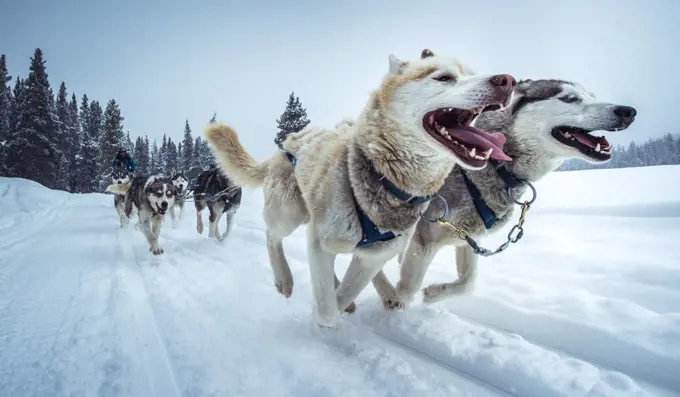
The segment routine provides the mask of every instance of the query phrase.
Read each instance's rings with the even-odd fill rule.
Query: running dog
[[[120,227],[123,228],[128,227],[130,218],[126,216],[124,206],[125,199],[123,195],[116,194],[114,197],[114,207],[119,216],[120,220]],[[111,176],[112,184],[117,185],[130,186],[132,179],[132,174],[125,170],[121,169],[113,169]]]
[[[420,59],[401,61],[391,54],[389,60],[390,70],[370,99],[354,126],[346,124],[343,132],[313,127],[289,135],[282,144],[284,151],[259,164],[243,148],[235,131],[226,125],[216,124],[207,127],[205,135],[223,170],[241,186],[264,186],[265,203],[264,216],[267,226],[267,243],[277,289],[287,297],[292,293],[292,276],[282,248],[282,240],[303,223],[307,223],[309,265],[315,303],[314,320],[321,326],[333,327],[339,319],[341,310],[346,310],[387,261],[402,251],[421,213],[442,185],[455,164],[470,170],[484,169],[488,159],[511,160],[503,151],[504,138],[502,134],[491,134],[473,127],[474,120],[484,111],[501,108],[509,104],[515,85],[515,79],[508,75],[477,75],[457,60],[435,55],[424,49]],[[349,269],[335,290],[334,261],[338,253],[353,253]]]
[[[159,255],[164,252],[160,245],[158,240],[160,233],[160,229],[167,211],[173,207],[177,193],[177,190],[169,179],[160,175],[142,176],[135,177],[129,185],[109,185],[106,191],[116,194],[125,196],[125,215],[129,218],[134,208],[137,210],[140,224],[140,228],[150,246],[150,251],[155,255]]]
[[[543,80],[526,80],[518,83],[512,104],[505,109],[486,113],[478,118],[476,126],[484,130],[502,132],[506,137],[504,151],[513,158],[512,162],[492,161],[492,166],[472,173],[459,167],[453,170],[438,193],[448,204],[449,211],[444,219],[476,240],[503,227],[513,218],[515,204],[527,189],[525,181],[536,182],[568,159],[577,158],[594,164],[607,162],[611,158],[612,146],[598,131],[623,131],[634,122],[637,112],[635,108],[596,100],[595,96],[579,84],[568,81],[547,79]],[[430,285],[423,290],[424,303],[438,302],[452,296],[469,293],[474,287],[479,256],[471,246],[448,229],[424,219],[436,219],[444,214],[444,204],[439,200],[434,200],[418,223],[406,251],[400,255],[400,279],[395,290],[383,272],[379,272],[373,281],[386,309],[402,308],[420,289],[427,269],[437,252],[444,246],[455,245],[458,281]]]
[[[236,185],[216,167],[209,170],[205,171],[199,175],[193,194],[197,217],[197,230],[199,234],[203,233],[204,224],[203,226],[202,211],[207,207],[209,211],[209,237],[213,238],[222,243],[228,236],[232,227],[234,215],[240,206],[242,195],[242,188]],[[219,222],[223,214],[226,214],[226,230],[224,234],[220,234],[219,229]]]
[[[177,194],[175,200],[175,205],[171,207],[169,212],[172,222],[172,227],[176,228],[177,223],[178,219],[180,222],[183,217],[184,210],[184,206],[186,199],[186,190],[189,186],[189,182],[185,175],[183,171],[177,172],[175,168],[171,169],[171,176],[170,180],[177,190]],[[175,213],[175,209],[177,206],[179,208],[179,212],[178,217]]]

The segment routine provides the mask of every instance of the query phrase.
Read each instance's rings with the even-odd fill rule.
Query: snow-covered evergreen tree
[[[12,175],[33,180],[50,188],[58,188],[58,168],[61,155],[58,145],[59,124],[57,116],[54,111],[53,99],[46,71],[46,64],[41,50],[37,47],[31,60],[30,72],[22,88],[21,107],[21,114],[18,120],[16,130],[11,132],[10,136],[6,143],[7,157],[7,162],[13,170]]]
[[[160,151],[156,140],[154,139],[151,150],[151,174],[157,174],[161,173],[162,164],[160,157]]]
[[[10,86],[8,85],[12,79],[8,72],[6,64],[6,57],[4,53],[0,57],[0,176],[4,176],[7,175],[7,171],[6,152],[5,148],[6,142],[9,138],[10,134],[10,120],[12,108],[12,91]]]
[[[65,82],[61,81],[55,105],[58,119],[60,132],[58,136],[58,144],[61,154],[59,162],[58,177],[58,189],[68,190],[70,177],[72,149],[72,143],[71,141],[72,135],[70,130],[71,126],[71,117],[68,99],[68,95]]]
[[[112,168],[111,162],[117,153],[119,149],[126,147],[125,136],[123,128],[123,118],[119,107],[115,99],[111,99],[107,104],[103,119],[103,125],[100,142],[100,160],[99,187],[102,191],[110,182],[110,176]]]
[[[302,130],[311,122],[307,117],[306,109],[302,105],[298,97],[297,98],[292,91],[288,99],[285,110],[277,121],[279,131],[274,140],[275,144],[280,148],[283,141],[288,134]]]
[[[182,169],[185,171],[189,171],[192,165],[193,151],[193,142],[192,131],[190,127],[187,119],[185,122],[184,133],[182,144],[182,150],[181,154],[182,158]]]
[[[69,166],[68,189],[71,192],[77,192],[78,186],[79,175],[82,146],[81,142],[79,122],[78,111],[78,105],[75,93],[73,93],[68,107],[70,119],[69,122],[69,139],[70,145],[68,158]]]
[[[171,138],[168,138],[166,147],[165,170],[167,176],[171,176],[172,169],[178,170],[178,153],[176,144],[172,140]]]
[[[99,132],[101,128],[101,108],[96,101],[89,101],[88,95],[84,94],[81,101],[80,118],[81,132],[80,136],[81,140],[80,167],[78,171],[80,180],[79,185],[79,191],[83,193],[95,192],[98,188],[100,166],[100,147]]]

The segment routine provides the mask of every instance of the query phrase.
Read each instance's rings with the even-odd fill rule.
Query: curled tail
[[[118,195],[126,195],[130,188],[130,184],[112,184],[108,186],[107,187],[105,191],[111,193]]]
[[[258,187],[262,185],[268,172],[268,161],[259,163],[251,156],[246,151],[239,141],[238,136],[235,130],[229,126],[222,124],[211,124],[207,127],[204,135],[216,156],[219,163],[224,172],[240,186]]]

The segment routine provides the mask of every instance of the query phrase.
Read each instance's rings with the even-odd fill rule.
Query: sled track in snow
[[[146,350],[142,355],[147,375],[156,396],[161,397],[178,397],[182,396],[177,380],[176,372],[167,349],[166,341],[159,328],[154,310],[153,299],[149,292],[147,282],[142,272],[143,263],[151,262],[152,260],[141,260],[140,256],[125,238],[118,241],[123,252],[121,261],[125,263],[125,267],[133,277],[131,281],[138,285],[138,290],[142,291],[142,303],[138,309],[143,313],[138,329],[146,331]],[[130,226],[126,229],[120,229],[124,232],[135,227]],[[132,234],[142,234],[134,230],[129,230],[136,232]],[[134,235],[131,237],[143,237]]]

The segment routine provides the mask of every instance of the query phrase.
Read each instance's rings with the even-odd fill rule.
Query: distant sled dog
[[[128,227],[130,218],[125,214],[125,199],[123,195],[115,194],[114,197],[114,207],[120,219],[120,228]],[[111,183],[114,185],[118,185],[129,186],[132,182],[132,174],[126,170],[120,169],[113,169],[111,176]]]
[[[193,192],[194,202],[196,210],[197,222],[197,232],[202,235],[204,227],[202,216],[202,211],[207,208],[209,212],[209,227],[208,236],[222,242],[227,238],[231,231],[235,214],[240,207],[242,196],[242,188],[234,183],[217,168],[214,168],[203,172],[198,176],[196,187]],[[224,234],[220,234],[219,227],[219,223],[223,215],[226,215],[226,230]]]
[[[402,61],[393,56],[389,56],[389,72],[373,94],[355,124],[341,123],[337,131],[311,127],[289,135],[282,144],[284,151],[261,163],[256,162],[243,148],[235,131],[226,125],[218,124],[208,126],[205,135],[223,170],[241,186],[264,186],[267,245],[277,290],[285,296],[292,295],[293,282],[291,272],[283,251],[282,240],[304,223],[309,223],[307,229],[309,266],[314,298],[314,319],[320,326],[335,326],[342,310],[348,310],[355,299],[387,261],[402,251],[420,216],[455,165],[472,170],[484,168],[489,158],[510,160],[503,152],[504,139],[502,134],[491,134],[473,127],[476,118],[485,111],[501,108],[510,102],[515,83],[510,75],[478,75],[455,59],[437,56],[425,49],[420,59]],[[334,262],[338,253],[353,253],[350,265],[341,283],[335,275]]]
[[[180,222],[183,217],[185,201],[186,201],[186,195],[189,184],[189,181],[185,175],[183,171],[178,171],[173,168],[170,175],[171,175],[170,180],[177,190],[177,194],[175,200],[175,205],[170,208],[169,212],[172,222],[173,229],[175,228],[179,219]],[[179,209],[179,213],[177,216],[175,213],[175,209]]]
[[[160,228],[164,220],[165,214],[174,206],[177,190],[169,179],[160,175],[153,176],[141,176],[135,177],[129,185],[123,185],[113,184],[108,186],[106,191],[125,197],[125,214],[128,218],[135,208],[138,213],[140,228],[150,246],[149,250],[156,256],[164,252],[159,243]]]
[[[476,240],[505,226],[510,222],[517,223],[514,200],[519,200],[528,188],[524,181],[535,182],[558,167],[566,159],[575,158],[596,164],[610,161],[613,147],[599,131],[623,131],[634,122],[637,112],[635,108],[596,100],[595,96],[580,85],[570,81],[546,79],[519,81],[512,103],[505,109],[484,113],[477,119],[476,126],[487,131],[503,132],[506,138],[504,151],[513,158],[511,162],[491,160],[489,166],[482,170],[471,171],[456,167],[448,176],[438,193],[447,201],[450,210],[444,219]],[[427,269],[442,246],[455,245],[455,260],[458,276],[458,280],[430,285],[423,289],[423,299],[425,303],[437,302],[452,296],[468,293],[474,288],[479,257],[471,246],[448,229],[420,218],[406,250],[399,256],[400,268],[400,279],[395,289],[381,270],[373,281],[386,309],[400,308],[420,290]],[[440,200],[434,200],[423,216],[428,219],[435,219],[444,215],[444,206]]]

